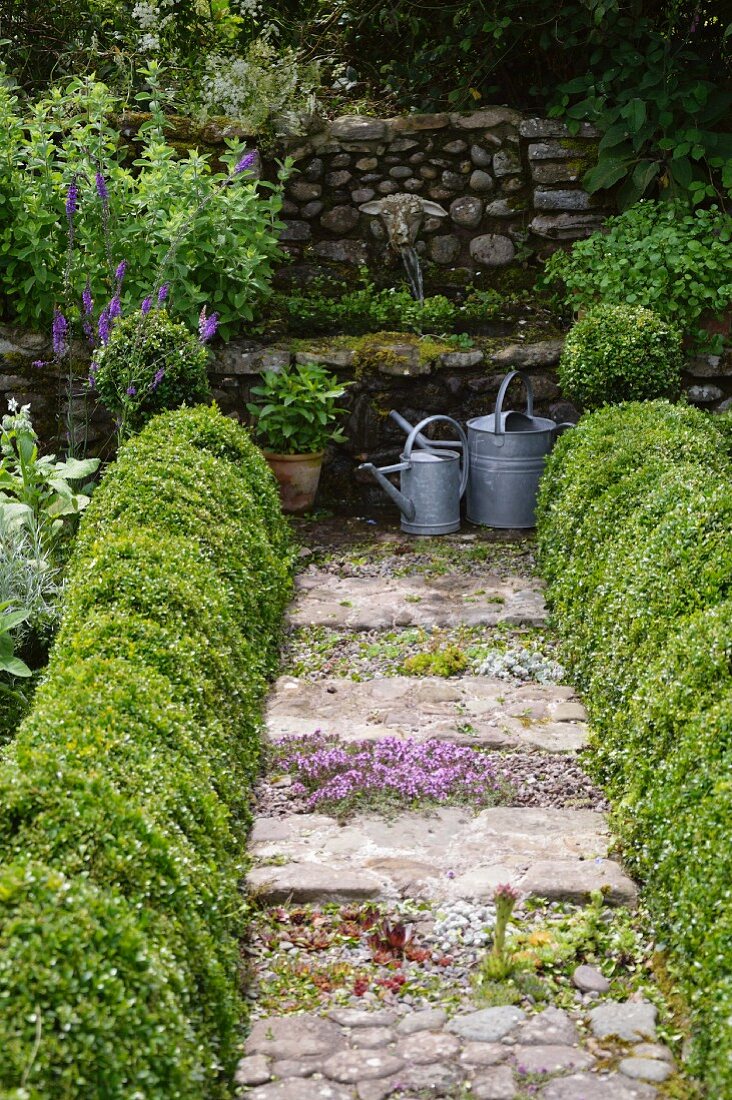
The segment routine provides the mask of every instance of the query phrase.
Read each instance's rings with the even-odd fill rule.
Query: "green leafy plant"
[[[113,328],[108,343],[97,352],[92,377],[93,383],[104,405],[116,417],[120,439],[140,430],[151,417],[164,410],[204,402],[210,399],[207,369],[209,354],[200,339],[196,339],[183,324],[173,321],[164,309],[153,309],[146,313],[138,311],[120,320]]]
[[[726,1024],[732,1007],[731,909],[726,884],[732,872],[727,838],[731,816],[732,706],[730,603],[732,596],[732,495],[729,488],[732,471],[726,435],[716,430],[716,421],[693,409],[652,402],[598,410],[560,441],[549,460],[540,494],[538,514],[541,558],[548,580],[552,614],[563,635],[563,652],[585,694],[594,730],[588,764],[605,783],[614,801],[613,817],[628,865],[645,884],[644,894],[657,935],[668,946],[670,971],[677,976],[694,1016],[692,1066],[713,1095],[730,1091],[730,1039]]]
[[[677,396],[680,387],[682,363],[681,335],[674,327],[646,308],[623,305],[598,305],[573,326],[564,344],[559,365],[559,381],[563,392],[586,408],[625,401]]]
[[[0,1091],[26,1090],[29,1097],[83,1092],[118,1100],[136,1093],[157,1100],[174,1096],[194,1100],[218,1096],[238,1057],[241,1022],[238,939],[244,917],[239,888],[251,786],[256,772],[261,704],[284,604],[289,596],[291,552],[270,473],[246,432],[210,407],[164,413],[123,446],[86,515],[70,566],[62,626],[33,706],[0,765],[4,796],[0,816],[2,951],[0,997],[9,1009],[0,1019],[0,1036],[6,1056],[0,1069]]]
[[[407,657],[400,669],[408,675],[423,675],[447,677],[457,675],[466,669],[469,663],[467,656],[457,644],[449,644],[441,648],[437,648]]]
[[[73,532],[75,521],[89,503],[89,484],[83,492],[76,490],[72,483],[88,479],[99,467],[99,459],[57,461],[54,455],[39,456],[37,437],[33,428],[28,405],[21,408],[13,401],[0,426],[0,522],[1,526],[20,525],[39,534],[46,548],[56,547]]]
[[[0,672],[8,673],[14,677],[30,677],[33,673],[24,662],[14,654],[15,645],[12,632],[18,626],[28,618],[29,613],[27,609],[12,610],[13,601],[6,601],[0,604]],[[0,690],[4,690],[6,686],[0,682]]]
[[[732,238],[732,218],[715,207],[693,211],[685,203],[667,204],[645,201],[609,220],[605,230],[573,245],[570,253],[557,252],[548,261],[545,274],[549,282],[563,284],[566,302],[574,308],[588,309],[598,303],[621,304],[646,307],[673,324],[700,349],[719,353],[722,341],[721,335],[711,335],[702,329],[701,322],[709,315],[719,318],[732,307],[732,262],[729,257]]]
[[[120,116],[121,103],[105,85],[89,78],[72,80],[65,89],[56,88],[24,113],[12,92],[0,80],[0,285],[8,314],[27,326],[47,325],[61,301],[77,311],[86,287],[93,301],[108,301],[114,293],[114,267],[124,259],[128,271],[120,296],[121,311],[126,314],[167,281],[172,286],[168,310],[194,330],[203,304],[218,311],[222,335],[227,337],[252,318],[257,301],[267,296],[274,263],[280,255],[278,241],[281,188],[257,179],[247,170],[239,170],[244,161],[242,144],[229,140],[224,171],[212,171],[208,156],[191,149],[182,157],[166,139],[158,72],[151,65],[145,75],[150,90],[142,96],[151,116],[138,132],[143,142],[132,165],[122,124],[111,121]],[[75,188],[72,249],[69,244],[69,188]]]
[[[283,454],[306,454],[320,452],[328,442],[343,442],[346,436],[335,425],[336,419],[347,410],[338,407],[335,401],[345,393],[345,388],[320,364],[308,363],[263,373],[261,385],[253,387],[251,391],[261,401],[248,403],[246,407],[256,422],[257,432],[272,452]]]

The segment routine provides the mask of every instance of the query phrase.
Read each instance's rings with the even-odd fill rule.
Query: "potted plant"
[[[283,511],[297,513],[306,511],[312,506],[317,489],[325,446],[329,442],[343,442],[346,436],[335,425],[336,419],[347,410],[337,407],[336,402],[345,389],[323,365],[316,363],[303,363],[277,371],[266,371],[262,376],[262,383],[250,391],[260,400],[247,404],[248,410],[256,422],[257,432],[264,445],[264,455],[279,484]]]

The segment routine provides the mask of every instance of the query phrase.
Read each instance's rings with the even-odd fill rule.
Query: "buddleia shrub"
[[[539,552],[549,581],[548,596],[553,615],[562,632],[563,656],[584,691],[593,724],[588,765],[612,798],[612,817],[629,867],[644,883],[644,898],[691,1009],[693,1022],[693,1070],[703,1078],[711,1096],[732,1095],[732,897],[732,647],[732,473],[727,426],[717,418],[658,402],[601,410],[583,419],[576,431],[563,436],[549,461],[539,497]]]
[[[242,1017],[238,943],[245,917],[240,889],[251,788],[258,760],[261,705],[289,583],[290,546],[269,486],[246,433],[211,409],[161,417],[169,448],[156,445],[156,420],[124,448],[98,490],[95,507],[85,518],[69,569],[59,633],[32,709],[0,763],[0,857],[8,869],[0,877],[0,1046],[0,1095],[77,1097],[206,1100],[230,1095],[228,1083],[237,1056]]]

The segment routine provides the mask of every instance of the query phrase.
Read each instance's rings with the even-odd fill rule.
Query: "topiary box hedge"
[[[0,1050],[0,1096],[22,1100],[89,1097],[198,1100],[227,1095],[241,1024],[238,945],[244,914],[239,889],[251,786],[258,758],[260,708],[268,674],[274,665],[279,624],[290,589],[292,555],[274,481],[247,433],[210,407],[163,414],[123,447],[84,517],[71,565],[61,628],[33,708],[0,762]]]
[[[590,763],[614,799],[613,818],[629,865],[645,884],[645,896],[661,941],[668,946],[670,966],[690,1001],[694,1022],[694,1069],[702,1075],[712,1096],[732,1096],[732,651],[732,435],[728,418],[712,418],[694,409],[659,401],[604,408],[582,419],[577,429],[561,438],[548,463],[540,491],[538,514],[540,556],[554,619],[564,639],[565,659],[572,664],[593,720]]]

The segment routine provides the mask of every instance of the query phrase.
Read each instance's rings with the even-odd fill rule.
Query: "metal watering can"
[[[512,371],[504,379],[499,389],[494,413],[469,420],[467,424],[470,475],[467,490],[467,518],[470,523],[498,528],[529,528],[535,526],[535,510],[538,487],[546,459],[559,435],[575,425],[568,422],[558,424],[553,420],[533,415],[533,391],[529,377],[520,371]],[[516,376],[521,379],[527,395],[525,412],[503,411],[503,404],[508,387]]]
[[[378,468],[371,463],[365,463],[358,467],[372,474],[395,502],[402,512],[401,527],[404,532],[417,535],[439,535],[457,531],[460,526],[460,502],[468,482],[468,448],[467,439],[461,426],[449,416],[435,415],[425,418],[414,428],[393,411],[391,417],[409,433],[399,464]],[[431,441],[421,434],[424,427],[436,421],[446,421],[454,427],[459,437],[459,442]],[[400,489],[396,488],[385,475],[400,471]]]

